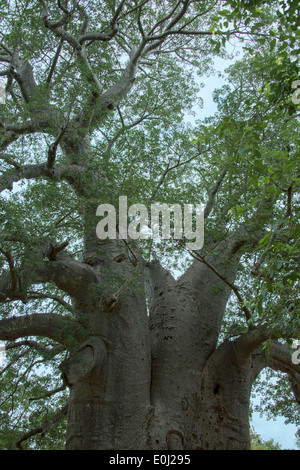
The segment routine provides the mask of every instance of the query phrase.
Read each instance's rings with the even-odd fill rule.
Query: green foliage
[[[299,220],[298,216],[300,163],[299,156],[299,121],[289,116],[287,108],[283,109],[277,102],[270,104],[268,93],[269,79],[268,67],[275,57],[268,52],[264,51],[249,55],[245,54],[243,61],[236,63],[228,69],[228,75],[231,86],[225,86],[214,93],[219,109],[218,115],[207,120],[207,125],[201,124],[195,135],[198,144],[213,147],[210,158],[214,165],[209,166],[209,173],[215,170],[221,172],[221,168],[227,168],[230,176],[222,186],[219,196],[218,206],[211,232],[216,234],[216,227],[238,227],[240,223],[246,224],[250,222],[254,212],[262,200],[269,200],[269,206],[258,222],[257,230],[267,229],[267,234],[263,236],[254,252],[250,247],[253,266],[253,282],[247,278],[247,283],[251,282],[252,295],[247,296],[248,306],[251,310],[253,323],[271,322],[275,327],[290,328],[291,334],[294,328],[297,337],[299,315],[292,300],[299,298]]]
[[[263,440],[261,436],[260,435],[256,433],[254,429],[251,429],[251,450],[281,450],[281,446],[272,439],[270,440]]]
[[[251,316],[250,321],[246,322],[241,307],[237,308],[234,296],[227,305],[228,315],[225,319],[220,340],[237,337],[252,327],[263,325],[273,328],[274,334],[280,337],[283,331],[292,338],[299,337],[299,238],[299,175],[300,171],[299,146],[299,108],[291,103],[292,83],[299,75],[297,61],[289,59],[277,61],[277,51],[262,48],[258,50],[249,49],[242,61],[237,62],[227,70],[229,84],[215,91],[215,100],[218,105],[218,114],[199,125],[194,137],[199,146],[205,145],[214,149],[210,154],[211,163],[205,177],[215,179],[225,165],[230,176],[223,184],[218,193],[218,204],[214,211],[214,217],[205,231],[215,238],[219,231],[221,240],[226,227],[233,228],[250,222],[253,215],[262,200],[269,200],[270,204],[265,213],[256,223],[256,232],[263,231],[259,245],[253,247],[249,239],[249,251],[244,255],[236,282]],[[286,374],[270,371],[271,376],[278,380],[258,380],[257,390],[264,399],[259,409],[266,418],[286,417],[286,422],[299,427],[299,405],[295,400]],[[265,442],[254,433],[252,437],[253,449],[278,449],[277,443]],[[286,43],[284,52],[282,57],[288,57],[289,49]],[[264,347],[268,349],[269,342]]]
[[[254,395],[260,397],[260,403],[254,407],[254,411],[258,412],[267,419],[275,419],[279,416],[283,416],[285,419],[285,424],[291,424],[298,428],[295,436],[297,445],[299,447],[299,434],[300,425],[299,404],[295,401],[293,393],[291,389],[289,381],[284,373],[267,369],[260,379],[256,381],[253,391]]]
[[[0,440],[0,450],[15,450],[17,442],[28,432],[35,430],[39,431],[29,439],[21,443],[22,448],[26,450],[42,450],[46,448],[50,450],[64,449],[65,431],[65,419],[52,426],[43,434],[39,428],[53,417],[59,408],[65,405],[68,395],[66,391],[62,391],[53,396],[44,398],[48,392],[61,386],[61,381],[57,369],[64,355],[57,355],[54,359],[50,359],[44,354],[27,346],[23,346],[16,349],[6,350],[6,365],[1,371],[0,379],[1,395],[0,422],[1,429]],[[39,346],[50,349],[49,341],[39,338]]]

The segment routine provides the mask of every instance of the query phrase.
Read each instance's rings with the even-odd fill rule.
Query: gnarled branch
[[[40,434],[43,436],[48,432],[52,425],[62,420],[67,414],[68,409],[68,405],[66,405],[60,409],[57,413],[48,420],[45,422],[40,426],[28,432],[20,438],[16,444],[16,447],[20,450],[24,450],[22,444],[24,441],[35,435]]]
[[[37,314],[25,315],[7,318],[0,320],[0,339],[6,341],[13,340],[28,336],[40,336],[49,338],[68,348],[72,343],[76,337],[80,338],[80,329],[78,323],[58,314],[48,313]]]

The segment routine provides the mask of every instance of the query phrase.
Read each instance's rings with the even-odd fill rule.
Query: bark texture
[[[144,301],[132,292],[125,303],[121,301],[111,311],[103,313],[99,334],[86,340],[62,367],[64,380],[70,388],[67,440],[66,449],[249,449],[249,401],[251,388],[250,375],[250,356],[245,362],[240,359],[235,343],[229,342],[216,349],[216,327],[211,321],[208,326],[197,304],[196,296],[182,280],[177,282],[163,269],[156,263],[145,269],[151,271],[153,304],[150,300],[150,314],[148,318]],[[207,336],[204,331],[207,327],[213,331]],[[218,303],[222,307],[222,295]]]
[[[230,290],[207,266],[194,265],[182,278],[176,281],[157,261],[144,267],[145,276],[139,273],[138,280],[140,288],[130,289],[112,304],[98,302],[98,309],[88,315],[89,325],[84,327],[98,334],[87,339],[62,367],[64,380],[70,388],[66,449],[249,449],[249,434],[250,356],[245,360],[240,360],[235,344],[230,342],[217,349],[217,342],[220,325]],[[102,258],[102,262],[129,276],[130,263],[121,256],[116,245],[112,245]],[[144,284],[147,292],[148,314],[146,308]],[[81,317],[84,318],[84,308],[81,304]],[[230,272],[235,261],[231,260]]]

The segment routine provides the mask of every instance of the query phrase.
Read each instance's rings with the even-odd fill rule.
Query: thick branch
[[[249,310],[245,304],[243,299],[237,286],[236,286],[231,282],[223,275],[213,266],[202,256],[200,254],[196,254],[192,253],[192,256],[197,260],[203,263],[211,269],[221,280],[231,288],[237,298],[242,309],[245,315],[247,322],[251,319],[251,314]]]
[[[31,285],[35,284],[51,282],[55,283],[57,287],[69,295],[75,300],[81,302],[88,303],[91,296],[89,290],[98,280],[97,276],[91,267],[85,264],[74,260],[71,255],[63,251],[59,251],[57,247],[64,247],[64,245],[55,245],[51,241],[39,248],[34,249],[24,262],[22,266],[16,271],[17,281],[17,288],[13,290],[11,284],[11,278],[10,273],[4,271],[0,278],[0,301],[6,301],[7,299],[28,301],[28,294],[27,290]],[[46,257],[50,261],[43,261]]]
[[[294,364],[291,357],[292,354],[290,349],[286,346],[277,342],[270,343],[270,347],[265,349],[264,359],[265,361],[265,365],[272,368],[274,370],[279,370],[285,373],[292,374],[300,374],[300,365]]]
[[[65,383],[61,386],[56,388],[57,389],[51,390],[40,396],[36,397],[29,398],[29,401],[34,401],[43,399],[48,398],[60,392],[65,390],[67,386]]]
[[[23,315],[23,316],[7,318],[0,320],[0,339],[9,341],[28,336],[40,336],[49,338],[61,344],[67,348],[69,348],[72,343],[73,338],[78,338],[80,334],[79,327],[77,323],[65,317],[55,314],[42,313],[42,314]]]
[[[96,31],[84,34],[85,35],[79,36],[79,37],[78,41],[80,45],[87,41],[102,41],[106,42],[110,40],[115,36],[118,31],[118,29],[116,28],[109,33],[98,32]]]
[[[204,212],[204,217],[207,218],[210,214],[213,208],[215,200],[215,198],[224,179],[227,173],[227,171],[225,168],[221,173],[220,177],[217,181],[209,196]]]
[[[300,328],[295,332],[291,333],[291,331],[277,328],[275,332],[273,328],[267,327],[258,327],[251,330],[241,336],[234,341],[239,352],[239,357],[242,359],[246,359],[256,350],[261,347],[263,343],[269,340],[274,341],[280,337],[284,339],[288,338],[292,338],[295,336],[299,336],[300,332]],[[272,345],[279,344],[271,342]],[[279,346],[276,346],[277,349],[274,351],[277,351]],[[292,365],[291,358],[290,360]]]
[[[34,299],[50,299],[56,301],[72,313],[74,313],[74,309],[73,308],[70,304],[60,297],[59,296],[47,293],[48,294],[39,292],[31,291],[30,293],[29,291],[27,298],[29,299],[27,300]]]
[[[56,157],[57,149],[60,142],[66,130],[66,129],[64,126],[61,130],[61,131],[56,139],[49,147],[48,151],[48,155],[47,164],[48,168],[52,168],[54,165]]]
[[[263,349],[261,348],[255,351],[252,356],[252,368],[253,372],[252,377],[253,382],[263,368],[269,367],[274,370],[277,370],[287,374],[293,392],[296,400],[300,405],[300,365],[293,363],[290,349],[286,346],[277,342],[271,342],[268,348]]]
[[[186,12],[191,2],[189,1],[184,1],[180,10],[170,21],[166,27],[164,37],[159,40],[155,40],[152,36],[147,36],[144,32],[142,40],[139,46],[130,52],[130,59],[120,79],[96,100],[91,100],[90,107],[93,103],[95,108],[98,108],[98,112],[93,117],[92,122],[95,123],[99,117],[99,112],[100,112],[106,109],[115,110],[122,99],[124,99],[130,90],[134,82],[139,61],[149,53],[160,46],[172,31],[173,26],[177,24]],[[173,14],[177,8],[177,7],[173,10]],[[142,5],[136,8],[140,9]]]
[[[127,65],[120,79],[104,93],[102,95],[100,98],[101,108],[104,109],[108,108],[112,110],[116,109],[121,100],[126,97],[128,93],[133,85],[136,76],[137,68],[140,59],[144,48],[145,44],[146,43],[142,42],[139,48],[131,50],[131,56]]]
[[[38,164],[36,165],[26,165],[22,167],[13,170],[9,170],[3,173],[0,177],[0,193],[6,189],[13,190],[13,183],[20,181],[22,179],[34,179],[45,175],[45,164]]]
[[[96,274],[92,268],[86,264],[75,261],[71,256],[63,253],[66,256],[56,261],[45,262],[40,269],[37,269],[36,276],[36,281],[47,282],[53,281],[57,286],[58,288],[62,290],[73,298],[88,304],[91,293],[89,290],[93,285],[97,283],[98,279]]]
[[[54,167],[52,167],[54,163],[56,150],[52,148],[48,154],[48,158],[46,163],[37,164],[20,166],[14,168],[6,171],[0,175],[0,193],[6,189],[11,190],[13,189],[13,184],[23,179],[35,179],[40,177],[49,178],[56,181],[65,180],[72,184],[76,187],[76,182],[78,179],[78,175],[80,172],[80,167],[77,165],[61,165]]]
[[[31,122],[27,123],[24,123],[21,125],[9,123],[0,123],[0,125],[4,130],[4,132],[12,132],[19,135],[29,134],[37,131],[37,126],[35,125]]]
[[[58,346],[54,346],[50,349],[46,347],[41,345],[39,342],[31,340],[26,339],[26,340],[19,341],[12,343],[6,344],[4,349],[8,350],[18,348],[23,346],[27,346],[30,348],[36,349],[38,351],[44,356],[48,357],[47,358],[51,357],[51,358],[65,350],[64,346],[60,345]]]
[[[15,269],[14,261],[10,252],[3,250],[0,246],[0,251],[6,258],[8,262],[10,271],[11,279],[11,287],[13,291],[17,289],[17,277]]]
[[[66,41],[76,50],[80,50],[81,47],[77,39],[70,33],[63,28],[63,25],[66,24],[72,12],[66,13],[63,18],[59,21],[55,22],[51,22],[49,19],[49,13],[47,5],[44,0],[40,0],[42,7],[42,16],[45,27],[53,31],[55,35]]]

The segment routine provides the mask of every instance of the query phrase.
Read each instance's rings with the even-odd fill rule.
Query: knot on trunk
[[[176,429],[172,429],[167,432],[166,437],[167,446],[168,450],[181,450],[185,447],[183,447],[184,437],[181,431],[180,431]]]
[[[104,341],[100,338],[95,336],[90,338],[80,345],[79,349],[73,353],[71,355],[67,360],[63,361],[60,367],[62,374],[62,378],[68,387],[72,387],[79,382],[87,377],[93,371],[97,369],[97,373],[101,373],[101,371],[105,362],[107,353],[106,347]]]

